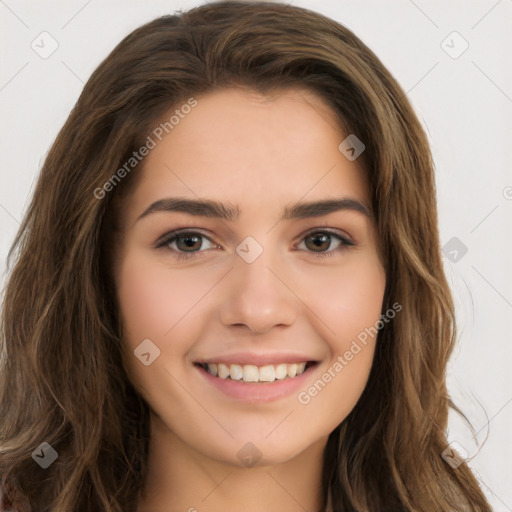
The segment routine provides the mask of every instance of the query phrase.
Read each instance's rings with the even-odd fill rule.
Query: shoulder
[[[31,508],[26,499],[12,481],[7,480],[0,478],[0,512],[31,512]]]

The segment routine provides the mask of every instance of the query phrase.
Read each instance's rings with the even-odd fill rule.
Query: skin
[[[206,381],[193,362],[235,352],[299,352],[318,362],[299,391],[308,390],[347,351],[360,332],[379,321],[385,286],[385,271],[378,254],[378,241],[373,218],[354,210],[342,210],[310,218],[279,220],[284,207],[292,203],[351,197],[369,207],[368,185],[357,159],[351,163],[337,148],[345,136],[328,105],[310,91],[282,90],[270,97],[235,87],[197,97],[198,105],[147,155],[140,179],[122,209],[122,235],[116,258],[115,279],[124,333],[125,363],[131,379],[152,409],[148,478],[138,511],[207,511],[212,512],[278,510],[282,512],[313,511],[320,509],[322,456],[329,433],[351,412],[366,385],[374,354],[374,337],[306,404],[300,403],[296,392],[267,403],[248,403],[227,396]],[[154,201],[177,196],[192,199],[211,199],[239,207],[240,217],[233,221],[160,210],[137,219]],[[187,249],[182,239],[155,249],[160,236],[185,227],[201,234],[189,259],[178,259],[177,254]],[[235,252],[238,245],[251,235],[264,251],[250,264]],[[145,367],[133,352],[144,339],[151,339],[161,355]],[[262,456],[249,468],[236,454],[250,441]],[[324,229],[350,239],[355,245],[345,246],[333,235],[318,246],[313,243]]]

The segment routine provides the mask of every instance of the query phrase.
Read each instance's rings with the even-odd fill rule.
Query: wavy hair
[[[9,255],[10,271],[4,296],[0,341],[0,476],[15,481],[35,511],[132,511],[145,482],[148,447],[148,406],[130,384],[121,359],[122,336],[111,270],[116,212],[125,193],[135,183],[136,168],[100,199],[97,192],[145,141],[153,127],[169,112],[192,97],[227,87],[244,87],[261,93],[292,88],[312,91],[327,101],[348,133],[353,133],[367,145],[362,157],[369,184],[387,279],[383,310],[398,301],[404,310],[380,331],[370,377],[361,398],[349,415],[329,436],[323,463],[323,511],[491,511],[466,462],[454,470],[440,457],[447,444],[445,431],[451,402],[445,384],[446,365],[456,339],[453,302],[443,269],[438,232],[434,167],[426,135],[401,87],[371,50],[345,26],[310,10],[272,2],[213,2],[150,22],[129,34],[95,70],[47,155],[33,197]],[[58,451],[58,459],[45,471],[32,461],[31,452],[44,440]]]

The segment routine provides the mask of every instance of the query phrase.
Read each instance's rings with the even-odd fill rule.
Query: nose
[[[247,328],[252,334],[263,334],[278,326],[289,326],[294,323],[298,315],[300,301],[293,289],[293,283],[289,283],[282,266],[270,257],[269,251],[265,250],[253,263],[248,263],[241,258],[237,256],[234,266],[224,282],[220,312],[220,318],[223,325],[230,327],[234,326]]]

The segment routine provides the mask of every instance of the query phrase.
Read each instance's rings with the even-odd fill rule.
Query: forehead
[[[147,207],[147,203],[171,196],[212,198],[240,205],[243,213],[244,205],[249,209],[292,202],[300,199],[311,200],[322,198],[348,196],[367,202],[368,194],[365,173],[357,161],[349,161],[337,148],[346,136],[334,111],[318,96],[307,90],[287,89],[264,95],[246,89],[232,88],[213,92],[197,97],[197,105],[180,116],[179,122],[149,153],[145,158],[140,177],[130,203],[134,210],[133,215]]]

